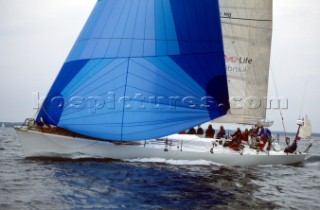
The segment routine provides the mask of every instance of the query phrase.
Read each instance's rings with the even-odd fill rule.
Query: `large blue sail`
[[[178,132],[211,120],[226,114],[229,107],[229,101],[218,0],[99,0],[69,55],[46,98],[37,117],[37,121],[61,127],[85,135],[102,139],[127,141],[148,139],[160,137]]]

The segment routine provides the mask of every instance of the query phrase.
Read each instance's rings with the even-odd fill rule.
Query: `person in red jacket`
[[[242,135],[242,140],[244,141],[248,141],[249,136],[249,132],[248,129],[245,129],[244,133]]]
[[[240,129],[241,128],[237,128],[236,132],[230,136],[232,136],[232,141],[230,147],[232,149],[236,150],[240,150],[240,146],[242,142],[242,133]]]

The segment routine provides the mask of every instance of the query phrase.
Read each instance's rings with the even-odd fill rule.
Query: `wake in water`
[[[305,161],[305,163],[315,163],[319,162],[320,164],[320,154],[314,154],[316,155],[312,155],[308,157]]]
[[[316,154],[318,155],[312,155],[308,157],[305,161],[306,162],[320,162],[320,154]]]
[[[219,164],[211,161],[201,160],[196,160],[192,161],[188,160],[169,160],[162,158],[144,158],[140,159],[130,159],[124,160],[128,162],[139,163],[159,163],[171,165],[182,165],[199,166],[222,166],[222,164]]]
[[[149,163],[164,164],[168,165],[195,166],[223,166],[223,164],[216,163],[212,161],[200,160],[196,160],[192,161],[188,160],[176,160],[160,158],[141,158],[137,159],[126,159],[121,161],[132,163]],[[78,153],[66,154],[60,154],[52,153],[50,154],[46,153],[46,157],[40,157],[42,156],[29,158],[28,159],[36,160],[57,161],[65,161],[80,162],[87,161],[108,162],[113,161],[118,162],[122,160],[116,160],[108,158],[103,158],[85,155],[85,154]]]

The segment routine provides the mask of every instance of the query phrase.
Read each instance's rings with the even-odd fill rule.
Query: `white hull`
[[[307,153],[295,154],[287,154],[282,151],[270,151],[269,155],[265,152],[258,153],[254,150],[249,148],[245,148],[242,153],[220,146],[214,147],[213,154],[210,150],[212,149],[212,139],[198,138],[194,140],[190,139],[186,140],[186,136],[182,135],[175,135],[180,139],[175,141],[169,140],[167,145],[164,141],[159,141],[153,140],[130,145],[116,144],[104,141],[98,141],[44,133],[35,131],[16,129],[20,139],[26,157],[54,157],[69,156],[73,154],[79,154],[97,158],[106,158],[126,160],[131,159],[160,158],[168,160],[202,160],[211,161],[220,164],[231,166],[247,166],[264,165],[287,164],[293,164],[303,162],[306,157]]]

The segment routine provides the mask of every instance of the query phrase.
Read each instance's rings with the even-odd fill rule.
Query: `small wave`
[[[58,158],[65,159],[81,159],[90,158],[94,158],[94,157],[82,154],[83,153],[71,153],[67,154],[53,153],[48,153],[42,154],[40,153],[37,157],[42,158],[40,157],[55,158],[60,159]]]
[[[45,153],[47,154],[43,155],[40,154],[36,156],[32,157],[28,157],[27,159],[35,160],[52,161],[59,161],[57,162],[64,161],[74,161],[76,162],[81,161],[79,162],[88,161],[108,161],[112,159],[97,157],[91,156],[80,153],[63,154],[53,153]]]
[[[304,161],[308,163],[320,162],[320,155],[313,155],[309,157]]]
[[[215,162],[203,160],[192,160],[194,161],[188,160],[175,160],[169,159],[169,160],[162,158],[143,158],[139,159],[129,159],[123,160],[128,162],[151,163],[159,163],[171,165],[183,165],[202,166],[222,166],[222,164],[215,163]]]

